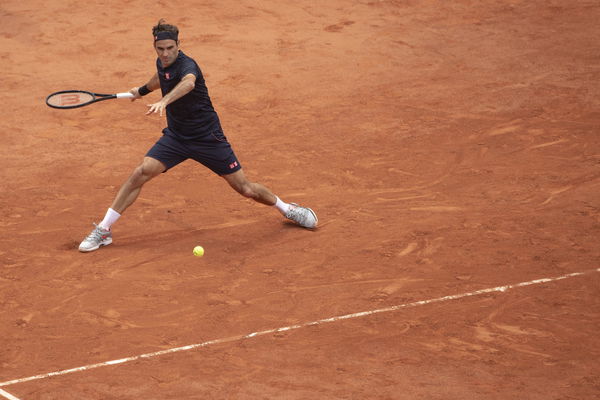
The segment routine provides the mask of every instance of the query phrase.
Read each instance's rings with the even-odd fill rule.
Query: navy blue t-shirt
[[[195,86],[193,90],[166,107],[167,121],[168,128],[163,133],[182,139],[197,139],[221,130],[220,122],[211,102],[202,72],[196,62],[180,50],[177,58],[169,67],[163,68],[159,58],[156,63],[158,75],[163,96],[170,92],[181,80],[185,75],[192,74],[196,76]]]

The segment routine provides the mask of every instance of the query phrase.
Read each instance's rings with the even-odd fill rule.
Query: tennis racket
[[[118,98],[132,98],[135,96],[128,92],[112,94],[102,94],[79,90],[67,90],[65,91],[61,91],[50,94],[46,99],[46,104],[50,107],[60,109],[69,109],[82,107],[101,101]]]

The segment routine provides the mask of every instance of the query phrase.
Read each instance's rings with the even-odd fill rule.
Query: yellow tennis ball
[[[204,254],[204,248],[201,246],[195,246],[193,250],[193,254],[198,257],[202,257]]]

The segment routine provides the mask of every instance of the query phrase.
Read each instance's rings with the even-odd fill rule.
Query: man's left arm
[[[178,84],[158,102],[148,105],[149,109],[146,114],[157,113],[157,111],[161,117],[164,111],[168,105],[172,103],[190,92],[194,89],[196,80],[196,76],[190,73],[184,76]]]

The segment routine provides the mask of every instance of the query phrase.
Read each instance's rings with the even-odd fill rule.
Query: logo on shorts
[[[237,161],[234,162],[230,164],[229,163],[229,168],[232,169],[238,166],[239,165]]]

